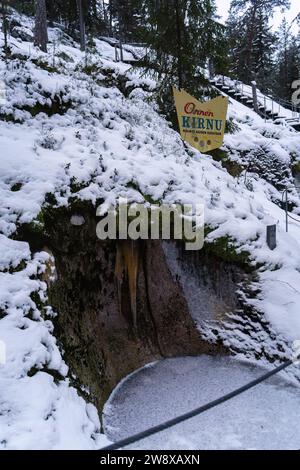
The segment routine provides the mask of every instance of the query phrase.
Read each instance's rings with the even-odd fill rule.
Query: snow
[[[0,381],[2,391],[1,396],[2,413],[0,431],[0,440],[3,448],[12,450],[25,449],[33,449],[37,450],[50,449],[56,450],[67,449],[76,449],[80,450],[87,449],[93,450],[106,442],[104,437],[99,438],[96,431],[100,428],[99,418],[93,414],[88,412],[88,407],[82,398],[78,397],[77,392],[69,386],[68,382],[62,382],[58,385],[55,384],[53,378],[47,373],[40,372],[31,378],[27,377],[12,381],[4,380]],[[93,434],[95,439],[90,438]]]
[[[0,272],[7,268],[11,266],[15,268],[24,260],[30,260],[30,252],[29,245],[24,242],[14,241],[0,234],[0,244],[2,248],[1,254],[0,267]]]
[[[269,96],[264,94],[257,88],[257,94],[258,104],[265,106],[267,110],[278,114],[279,117],[290,119],[294,119],[295,123],[300,122],[299,108],[293,111],[284,107],[288,102],[279,103],[273,98]],[[227,77],[224,77],[224,84],[232,89],[236,89],[242,93],[242,95],[249,96],[249,100],[253,98],[252,87],[248,85],[238,82]],[[223,77],[218,77],[220,82],[223,82]],[[256,85],[255,80],[252,84]]]
[[[233,351],[237,342],[243,355],[267,352],[275,362],[291,356],[293,341],[300,339],[300,317],[297,307],[300,303],[299,279],[300,267],[300,224],[291,220],[288,235],[285,231],[285,213],[275,202],[281,201],[282,194],[273,184],[260,176],[248,174],[245,169],[239,177],[232,177],[221,163],[186,146],[158,110],[152,95],[156,83],[127,64],[114,62],[115,48],[103,40],[95,40],[95,51],[85,57],[76,44],[57,29],[50,29],[49,54],[40,53],[31,43],[14,38],[11,42],[13,54],[18,54],[8,67],[0,59],[0,79],[5,83],[7,101],[0,106],[0,114],[17,119],[16,123],[0,119],[0,340],[7,344],[7,363],[0,366],[1,393],[0,398],[0,448],[94,448],[107,441],[99,432],[96,409],[81,398],[69,382],[68,369],[56,344],[51,319],[55,314],[47,304],[47,288],[41,277],[49,256],[46,252],[31,253],[28,244],[14,239],[20,226],[25,223],[41,224],[39,216],[47,193],[54,194],[58,205],[67,205],[74,192],[71,185],[74,181],[83,187],[76,192],[76,197],[96,203],[100,198],[104,201],[102,213],[122,197],[134,202],[146,202],[145,198],[167,203],[200,203],[205,205],[205,221],[211,230],[206,239],[207,244],[226,236],[238,252],[248,252],[253,267],[260,265],[254,285],[260,293],[247,301],[263,314],[275,336],[258,333],[252,337],[237,329],[235,322],[230,326],[218,325],[223,342]],[[300,134],[288,127],[264,121],[253,111],[231,98],[229,108],[229,116],[237,127],[234,133],[226,135],[222,149],[228,153],[231,162],[242,164],[260,146],[289,173],[281,182],[291,186],[290,199],[295,205],[293,216],[300,215],[300,196],[291,183],[291,159],[300,160]],[[59,97],[66,107],[61,114],[30,113],[28,109],[51,104],[51,99]],[[270,251],[266,243],[266,225],[271,218],[277,222],[277,249]],[[209,321],[199,326],[201,332],[213,342],[212,325]],[[21,16],[20,21],[26,30],[32,30],[32,20]],[[85,74],[86,61],[94,72]],[[129,48],[125,49],[126,58],[133,58]],[[56,71],[49,72],[44,66],[56,66]],[[75,217],[70,223],[79,223]],[[121,78],[123,87],[117,86]],[[61,379],[54,379],[56,372]],[[64,59],[62,53],[70,58]]]
[[[72,214],[70,221],[71,225],[77,226],[81,226],[84,225],[85,221],[84,217],[80,215],[76,214],[74,214],[73,216]]]
[[[262,375],[266,370],[253,364],[228,358],[202,356],[194,357],[166,359],[141,369],[123,380],[113,392],[104,409],[104,426],[107,434],[114,442],[135,434],[199,407],[224,395]],[[299,449],[300,433],[299,421],[300,417],[300,407],[299,388],[294,386],[281,376],[276,376],[237,397],[204,413],[148,438],[126,447],[126,450],[282,450]]]
[[[1,409],[0,420],[0,438],[1,448],[8,449],[93,449],[108,441],[99,432],[100,424],[93,413],[88,411],[91,406],[78,396],[76,390],[69,385],[69,380],[65,379],[68,369],[61,356],[52,333],[53,327],[51,322],[43,319],[30,295],[37,291],[42,299],[45,293],[46,285],[37,279],[32,279],[43,266],[48,254],[39,252],[33,259],[29,258],[27,243],[16,242],[12,249],[12,241],[0,245],[7,248],[6,256],[7,266],[11,265],[12,260],[23,260],[26,264],[25,269],[11,274],[7,272],[0,273],[0,312],[6,310],[6,315],[0,321],[0,339],[6,344],[6,362],[0,365],[0,405]],[[60,379],[57,383],[47,371],[56,371]]]

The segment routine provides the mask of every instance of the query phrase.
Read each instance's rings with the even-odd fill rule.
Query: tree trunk
[[[8,30],[7,19],[7,3],[6,1],[2,1],[0,4],[1,5],[2,21],[3,26],[4,44],[4,48],[5,54],[7,57],[8,51],[8,33],[7,28]]]
[[[47,28],[47,19],[46,0],[35,0],[35,26],[34,35],[35,33],[34,41],[34,45],[40,48],[43,52],[47,52],[48,35]]]
[[[109,0],[109,36],[112,37],[113,35],[113,9],[112,0]]]
[[[86,50],[86,46],[85,29],[85,25],[83,11],[82,4],[82,0],[77,0],[77,4],[79,17],[80,31],[80,42],[81,50],[84,51]]]
[[[254,78],[253,75],[253,42],[255,38],[255,23],[257,11],[257,2],[253,2],[252,18],[251,18],[249,35],[248,40],[248,49],[246,53],[248,59],[246,62],[248,68],[246,73],[247,77],[246,81],[249,83]]]
[[[177,60],[178,76],[178,80],[179,90],[181,90],[183,86],[183,78],[182,57],[182,46],[181,31],[180,14],[180,10],[179,1],[175,0],[174,5],[176,13],[176,19],[177,41]]]

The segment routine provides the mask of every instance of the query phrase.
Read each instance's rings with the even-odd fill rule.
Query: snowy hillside
[[[289,234],[285,232],[285,213],[280,206],[283,188],[288,185],[290,206],[294,217],[300,219],[300,199],[293,182],[291,167],[300,161],[300,134],[287,127],[264,121],[252,111],[231,99],[229,109],[232,131],[226,134],[224,146],[212,156],[202,154],[186,146],[158,110],[153,97],[156,82],[140,75],[139,69],[124,63],[114,63],[115,49],[106,42],[97,39],[93,48],[85,56],[74,42],[58,29],[51,29],[48,55],[36,50],[31,41],[11,37],[12,61],[0,60],[0,78],[5,84],[6,100],[0,107],[0,340],[6,342],[7,360],[0,368],[0,449],[60,449],[65,448],[96,449],[105,444],[106,439],[100,432],[100,424],[96,408],[83,400],[70,382],[67,366],[53,334],[52,316],[56,314],[47,304],[47,286],[43,278],[49,256],[45,251],[31,252],[28,243],[19,240],[22,224],[32,224],[38,231],[43,223],[41,215],[44,204],[67,206],[74,197],[95,203],[101,199],[107,208],[121,197],[148,205],[150,201],[187,203],[196,202],[205,204],[206,243],[217,245],[225,240],[228,249],[258,271],[253,290],[258,292],[256,296],[243,293],[245,300],[268,323],[268,329],[259,329],[248,319],[239,319],[229,314],[226,322],[212,325],[199,322],[199,327],[205,337],[213,341],[220,339],[230,350],[250,359],[260,358],[263,363],[291,358],[293,341],[300,339],[300,223],[290,220]],[[266,245],[266,227],[271,220],[277,223],[278,247],[272,252]],[[18,16],[20,36],[30,35],[33,26],[28,18]],[[291,373],[300,379],[299,372],[295,366]],[[130,52],[125,52],[125,59],[132,58]]]

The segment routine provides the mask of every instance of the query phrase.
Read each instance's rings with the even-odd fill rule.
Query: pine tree
[[[85,24],[83,8],[82,0],[77,0],[77,4],[79,20],[80,36],[80,42],[81,50],[85,52],[86,46],[85,25]]]
[[[255,38],[253,42],[253,48],[251,58],[253,66],[253,77],[263,91],[267,92],[274,86],[273,77],[274,63],[274,59],[276,36],[272,32],[267,15],[261,10],[258,13],[255,28]]]
[[[34,15],[35,11],[35,0],[6,0],[6,4],[7,2],[11,7],[15,8],[22,13],[29,15]]]
[[[140,0],[110,0],[110,10],[114,23],[115,32],[119,39],[123,42],[131,42],[139,40],[139,28],[142,20],[141,15],[142,6],[143,2]]]
[[[288,8],[289,4],[289,0],[232,0],[230,8],[229,18],[227,24],[227,32],[230,48],[231,70],[235,77],[247,83],[255,79],[262,88],[267,88],[268,84],[267,78],[270,74],[272,67],[272,62],[273,48],[275,41],[275,37],[271,31],[269,25],[269,20],[276,7]]]
[[[297,39],[291,34],[291,26],[287,22],[285,18],[280,27],[278,34],[278,50],[276,64],[276,86],[275,91],[278,96],[286,100],[290,101],[292,92],[292,85],[293,81],[299,79],[300,73],[300,61],[299,44],[297,44]]]
[[[69,34],[76,39],[81,39],[81,46],[84,50],[84,39],[83,30],[85,30],[85,36],[94,36],[105,35],[114,36],[125,41],[137,41],[139,38],[139,25],[142,21],[141,12],[143,0],[45,0],[48,20],[51,27],[57,22],[64,26]],[[31,15],[35,13],[35,0],[10,0],[9,4],[20,11],[20,12]]]
[[[220,66],[226,56],[225,29],[217,20],[215,0],[151,0],[143,2],[143,13],[144,17],[143,36],[145,41],[153,52],[150,66],[155,68],[159,79],[171,84],[178,84],[181,80],[183,88],[193,90],[201,80],[198,68],[206,66],[209,58],[213,61],[216,67]]]

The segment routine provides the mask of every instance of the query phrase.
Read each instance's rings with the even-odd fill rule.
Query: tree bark
[[[113,9],[112,0],[109,0],[109,31],[109,36],[112,37],[113,35]]]
[[[34,45],[40,48],[43,52],[47,52],[48,35],[47,28],[47,19],[46,0],[35,0],[35,20],[34,41]]]
[[[247,82],[254,79],[253,78],[253,56],[253,42],[255,38],[255,23],[258,6],[256,0],[252,1],[253,5],[252,16],[251,18],[249,35],[248,40],[248,49],[246,53],[247,57],[248,57],[248,61],[246,62],[248,67],[247,72]]]
[[[5,54],[7,57],[8,49],[8,33],[7,28],[8,30],[7,19],[7,1],[4,1],[0,2],[2,17],[2,24],[4,39],[4,48]]]
[[[84,15],[83,13],[82,0],[77,0],[77,4],[79,17],[80,33],[80,42],[81,50],[84,51],[86,50],[86,45],[85,28]]]
[[[179,1],[175,0],[174,5],[176,13],[176,20],[177,40],[177,47],[178,45],[177,55],[178,79],[179,90],[181,90],[183,86],[183,78],[182,57],[182,44],[181,31],[180,14],[180,10]]]

